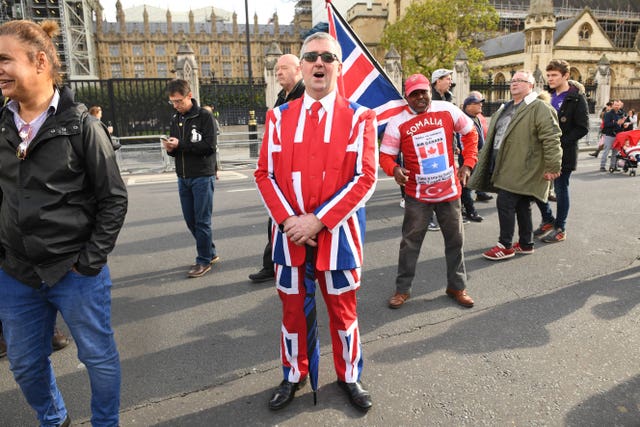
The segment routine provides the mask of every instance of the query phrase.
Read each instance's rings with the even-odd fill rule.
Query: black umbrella
[[[304,279],[305,291],[304,308],[307,330],[307,355],[310,381],[314,396],[314,406],[317,402],[317,393],[320,353],[315,295],[316,286],[315,265],[315,248],[307,245],[306,250],[305,274]]]

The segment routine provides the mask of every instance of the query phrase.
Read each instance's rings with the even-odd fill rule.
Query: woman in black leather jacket
[[[119,424],[120,363],[111,325],[111,281],[107,261],[123,223],[127,208],[127,192],[119,173],[110,139],[104,125],[88,115],[86,106],[74,102],[71,90],[61,87],[59,59],[52,38],[58,33],[58,23],[43,20],[39,25],[29,21],[9,21],[0,26],[0,89],[10,100],[0,115],[0,316],[12,372],[28,402],[36,413],[40,425],[70,425],[69,417],[49,359],[56,315],[59,310],[68,325],[78,349],[78,356],[87,368],[92,388],[92,425],[115,426]]]

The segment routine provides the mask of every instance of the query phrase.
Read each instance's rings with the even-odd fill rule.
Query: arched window
[[[580,82],[582,81],[582,77],[580,72],[577,68],[573,67],[570,67],[570,79]]]
[[[580,27],[579,34],[579,40],[582,41],[589,41],[593,32],[591,25],[589,23],[585,23]]]

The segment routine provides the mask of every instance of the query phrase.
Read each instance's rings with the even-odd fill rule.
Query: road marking
[[[127,186],[131,186],[149,184],[168,183],[172,183],[176,182],[175,176],[170,179],[164,178],[160,178],[150,179],[146,177],[141,179],[137,178],[129,178],[125,181]]]
[[[177,177],[173,174],[168,176],[165,174],[160,174],[154,175],[149,174],[145,175],[140,175],[123,178],[125,181],[127,186],[144,185],[149,184],[159,184],[174,183],[177,181]],[[253,172],[249,171],[241,172],[228,170],[219,171],[220,182],[236,181],[243,180],[253,180]],[[251,191],[255,190],[255,188],[231,190],[227,192],[234,192]],[[394,177],[382,177],[377,179],[380,181],[385,181],[394,180]]]
[[[151,184],[159,184],[174,183],[178,180],[175,174],[168,175],[166,174],[158,174],[154,175],[149,174],[145,175],[140,175],[132,177],[124,178],[128,186]],[[230,181],[249,180],[250,176],[240,172],[224,170],[219,172],[220,180],[225,182]]]
[[[250,191],[254,191],[257,189],[254,187],[250,188],[242,189],[228,190],[227,189],[227,193],[242,192]]]

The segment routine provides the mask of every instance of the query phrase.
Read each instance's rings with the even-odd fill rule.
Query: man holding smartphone
[[[196,240],[197,258],[186,275],[190,278],[201,277],[211,270],[211,266],[219,260],[213,240],[212,221],[213,196],[216,172],[216,125],[212,114],[198,105],[196,100],[192,98],[192,92],[187,81],[179,79],[168,82],[167,89],[170,104],[177,110],[170,120],[170,137],[161,142],[169,155],[175,158],[175,167],[178,178],[178,187],[183,216],[188,228]]]

